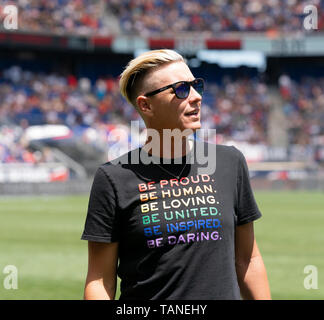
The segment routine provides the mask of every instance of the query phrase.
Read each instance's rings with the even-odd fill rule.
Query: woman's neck
[[[169,138],[169,137],[164,138],[161,133],[159,139],[155,137],[149,136],[144,144],[143,149],[150,155],[161,158],[179,158],[183,157],[191,151],[193,142],[186,137],[182,136],[179,140],[174,137]]]

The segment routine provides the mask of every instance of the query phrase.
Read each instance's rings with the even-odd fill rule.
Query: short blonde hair
[[[172,62],[185,62],[184,58],[174,50],[166,49],[162,49],[160,50],[154,50],[145,52],[129,62],[125,69],[122,73],[119,82],[119,86],[121,94],[126,98],[126,100],[136,108],[137,108],[136,102],[137,94],[141,89],[141,85],[145,76],[153,69],[165,64]]]

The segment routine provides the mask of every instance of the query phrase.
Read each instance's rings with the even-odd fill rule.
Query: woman
[[[149,299],[156,300],[177,299],[181,300],[202,299],[270,299],[270,292],[265,267],[254,236],[253,221],[261,216],[251,189],[246,162],[242,153],[233,147],[209,144],[204,142],[190,143],[189,135],[201,127],[200,112],[204,84],[202,79],[195,79],[181,55],[171,50],[153,50],[145,53],[132,60],[121,75],[120,84],[121,92],[140,114],[149,132],[145,146],[131,151],[114,161],[100,166],[95,176],[91,192],[87,217],[82,239],[89,241],[89,263],[84,295],[85,299],[115,299],[117,274],[121,280],[121,300]],[[209,164],[217,164],[215,170],[204,171],[200,160],[202,151],[208,147]],[[170,131],[174,133],[170,138]]]

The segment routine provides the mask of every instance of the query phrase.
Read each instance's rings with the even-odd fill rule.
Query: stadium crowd
[[[1,131],[0,136],[1,162],[37,162],[23,137],[26,129],[33,125],[54,124],[63,124],[72,129],[74,137],[78,139],[83,139],[87,142],[96,144],[103,148],[108,146],[106,141],[99,142],[88,139],[84,131],[89,128],[93,128],[99,132],[103,132],[100,136],[103,141],[107,134],[106,123],[127,123],[138,118],[136,111],[122,99],[119,93],[117,79],[110,78],[104,79],[98,79],[93,85],[88,78],[77,79],[74,75],[41,74],[25,71],[16,65],[0,73],[0,125]],[[36,156],[44,161],[52,161],[48,151],[37,153]]]
[[[240,1],[212,0],[203,0],[199,1],[191,0],[187,1],[175,0],[169,0],[165,1],[157,0],[148,1],[144,0],[114,0],[106,2],[108,7],[119,19],[121,30],[126,33],[131,33],[135,32],[142,35],[163,34],[173,35],[183,32],[205,32],[214,33],[230,31],[259,32],[273,31],[286,32],[295,32],[302,29],[303,21],[305,15],[303,11],[306,5],[313,4],[318,7],[319,15],[319,29],[323,29],[324,15],[324,4],[319,0],[308,1],[302,0],[292,0],[288,1],[270,0],[261,1],[255,0]]]
[[[159,35],[176,35],[182,32],[202,32],[213,33],[231,31],[257,32],[261,31],[296,32],[296,30],[303,30],[302,26],[305,15],[303,11],[306,5],[315,4],[318,9],[318,19],[319,29],[324,29],[324,5],[322,0],[291,0],[287,1],[271,0],[260,1],[256,0],[239,1],[215,0],[162,0],[53,0],[49,1],[43,0],[0,0],[0,9],[9,4],[17,5],[19,10],[19,29],[24,31],[37,32],[44,32],[58,34],[73,34],[89,36],[94,35],[110,35],[113,22],[117,26],[112,29],[120,32],[130,34],[138,34],[142,36]]]
[[[2,119],[7,119],[18,124],[23,119],[30,125],[49,123],[50,124],[65,124],[74,129],[81,126],[91,126],[97,121],[104,121],[111,122],[117,115],[119,122],[123,119],[129,120],[137,116],[133,108],[126,104],[119,94],[118,83],[117,79],[110,78],[104,79],[98,79],[93,85],[88,78],[77,79],[74,75],[66,75],[35,73],[23,70],[17,66],[13,66],[3,72],[0,82],[0,98],[2,102],[0,110],[0,115]]]
[[[63,124],[71,128],[76,136],[82,136],[87,128],[101,129],[107,124],[115,123],[129,125],[131,121],[140,119],[138,113],[120,95],[118,85],[118,79],[114,78],[98,79],[92,84],[88,78],[78,79],[72,75],[41,74],[25,71],[16,65],[3,72],[0,83],[0,117],[3,122],[18,124],[22,128],[26,128],[31,125],[48,124]],[[267,138],[266,134],[267,118],[270,102],[267,93],[267,88],[264,84],[245,79],[232,81],[228,78],[224,78],[223,84],[208,83],[202,111],[202,121],[205,127],[212,128],[217,128],[217,133],[226,137],[231,137],[252,142],[261,142],[266,143]]]
[[[0,127],[0,163],[26,163],[35,164],[45,162],[54,162],[54,157],[52,152],[50,148],[46,147],[42,148],[39,150],[34,150],[30,147],[28,142],[23,138],[23,134],[24,130],[23,127],[16,126],[12,125],[5,125]]]
[[[118,79],[113,77],[101,78],[93,82],[86,78],[77,79],[74,75],[42,74],[23,70],[16,65],[0,73],[0,122],[1,148],[0,157],[2,162],[18,161],[35,161],[24,140],[20,138],[28,127],[35,125],[49,124],[64,125],[71,129],[75,138],[81,139],[86,143],[92,144],[104,151],[107,147],[107,137],[116,124],[128,127],[132,120],[141,120],[135,109],[126,102],[119,93]],[[220,83],[212,83],[207,81],[202,107],[202,128],[211,128],[216,129],[216,142],[221,143],[228,140],[243,141],[254,144],[269,144],[268,130],[269,120],[269,112],[272,104],[268,86],[259,79],[253,78],[232,79],[225,76]],[[324,79],[305,78],[300,82],[294,81],[284,74],[279,80],[278,88],[283,101],[283,111],[287,121],[289,145],[314,145],[319,144],[319,138],[324,136]],[[17,129],[8,129],[8,125],[15,125]],[[140,129],[144,129],[144,122],[140,121]]]
[[[260,143],[267,144],[268,139],[267,135],[268,119],[271,103],[271,99],[268,92],[268,88],[260,79],[254,78],[231,79],[230,77],[223,77],[221,84],[212,83],[208,83],[205,95],[203,99],[202,114],[202,121],[203,127],[216,129],[220,142],[232,139],[239,141],[246,141],[250,143]]]
[[[293,81],[288,75],[282,75],[279,80],[279,87],[281,96],[284,102],[283,110],[287,120],[289,144],[305,145],[315,145],[320,144],[319,139],[324,136],[324,78],[317,79],[308,77],[304,77],[300,82]]]
[[[15,160],[20,161],[32,158],[27,148],[19,137],[23,134],[24,130],[33,125],[51,124],[64,125],[71,129],[75,137],[104,150],[108,148],[107,137],[116,124],[128,127],[133,120],[141,120],[135,109],[126,102],[119,93],[118,79],[110,77],[98,79],[92,83],[88,78],[77,78],[73,75],[41,74],[24,70],[16,65],[3,71],[0,77],[0,125],[15,125],[20,129],[1,130],[1,161],[6,162]],[[269,120],[269,112],[272,104],[268,86],[259,79],[253,78],[232,79],[225,76],[220,83],[207,82],[202,107],[202,128],[211,128],[216,129],[216,142],[221,143],[232,140],[265,145],[269,143],[267,131]],[[283,109],[288,124],[289,144],[309,145],[318,143],[317,138],[324,135],[324,79],[305,79],[299,84],[285,75],[279,79],[279,89],[284,102]],[[140,121],[140,128],[144,129],[144,122]]]
[[[107,26],[107,20],[105,8],[107,1],[99,0],[53,0],[49,1],[45,0],[19,0],[15,1],[7,0],[0,0],[0,8],[4,8],[5,5],[12,4],[18,6],[18,22],[19,30],[26,32],[42,32],[61,35],[70,34],[89,36],[96,34],[100,35],[105,35],[109,34],[109,29]],[[0,10],[0,18],[4,18],[3,10]]]

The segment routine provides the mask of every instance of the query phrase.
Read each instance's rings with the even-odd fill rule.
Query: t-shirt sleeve
[[[118,216],[116,208],[116,200],[114,188],[108,176],[101,167],[99,168],[95,175],[90,194],[87,215],[83,233],[81,237],[82,240],[88,240],[98,242],[104,242],[109,243],[114,242],[118,242],[119,236],[119,227]]]
[[[237,225],[242,225],[253,221],[261,217],[261,213],[259,209],[255,200],[251,185],[250,183],[249,172],[245,157],[244,156],[241,151],[240,151],[235,148],[238,152],[239,156],[238,166],[237,181],[237,198],[236,207]]]

